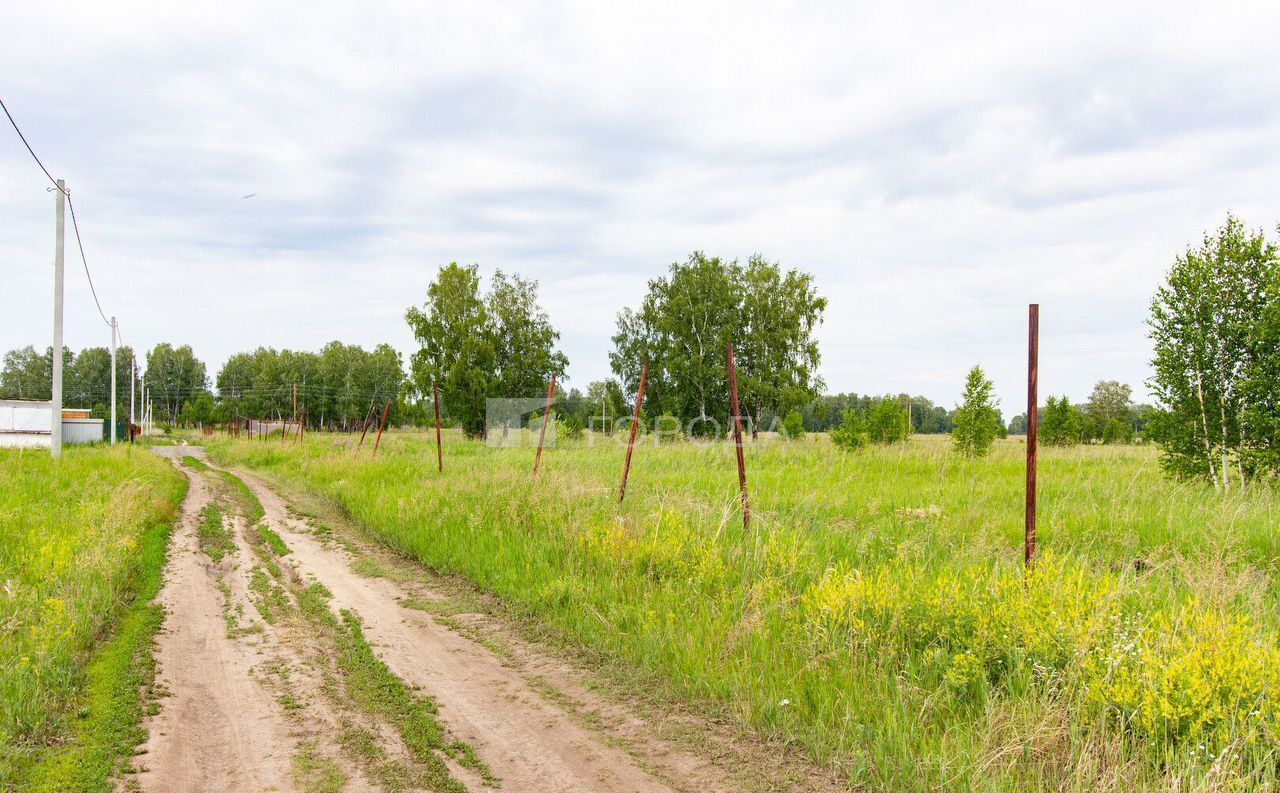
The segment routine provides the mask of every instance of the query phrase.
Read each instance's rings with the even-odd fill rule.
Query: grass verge
[[[354,459],[320,440],[280,451],[230,443],[213,449],[214,455],[259,468],[333,500],[386,544],[444,574],[459,574],[509,604],[513,613],[646,679],[661,680],[677,697],[793,745],[856,786],[883,789],[1087,790],[1264,788],[1278,783],[1273,736],[1280,733],[1280,594],[1272,573],[1280,563],[1276,493],[1263,486],[1222,499],[1206,487],[1164,480],[1151,448],[1046,449],[1042,458],[1042,558],[1033,577],[1024,577],[1020,556],[1022,452],[1017,442],[1000,444],[990,459],[970,462],[927,440],[852,454],[818,442],[752,447],[748,455],[754,524],[744,531],[737,512],[732,446],[683,444],[644,448],[625,505],[615,503],[618,447],[565,443],[554,450],[536,484],[529,481],[527,450],[493,450],[480,443],[455,444],[443,475],[433,469],[434,446],[403,437],[378,458]]]
[[[109,790],[113,773],[125,766],[138,737],[143,707],[142,691],[153,679],[152,639],[164,616],[153,600],[159,590],[168,542],[188,481],[171,464],[145,451],[122,446],[67,449],[59,462],[37,454],[0,450],[0,579],[5,582],[0,598],[0,625],[4,625],[4,641],[0,643],[0,790]]]

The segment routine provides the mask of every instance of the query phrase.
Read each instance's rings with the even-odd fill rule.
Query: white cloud
[[[214,5],[73,3],[53,11],[30,3],[5,11],[11,37],[0,54],[5,99],[46,161],[73,189],[101,295],[132,343],[189,342],[215,367],[231,353],[261,344],[316,348],[332,338],[412,348],[402,311],[420,298],[437,265],[458,259],[538,277],[579,386],[605,374],[615,311],[639,301],[646,281],[695,248],[724,256],[764,255],[813,272],[830,301],[822,371],[833,390],[911,391],[950,403],[972,362],[988,365],[1010,414],[1023,402],[1025,304],[1043,304],[1042,390],[1083,398],[1096,378],[1121,378],[1141,388],[1149,352],[1143,325],[1148,296],[1176,253],[1234,209],[1250,224],[1275,227],[1280,78],[1270,40],[1280,13],[1272,4],[1038,5],[881,4],[870,8],[793,3],[607,4],[396,3],[346,9],[232,1]],[[48,343],[52,197],[15,137],[0,132],[0,269],[19,299],[0,323],[0,348]],[[69,267],[67,340],[75,348],[105,341],[80,275]]]

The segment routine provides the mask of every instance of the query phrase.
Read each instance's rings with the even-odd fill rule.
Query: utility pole
[[[56,216],[55,229],[54,323],[53,354],[52,358],[51,431],[50,449],[52,458],[57,459],[61,457],[63,435],[62,431],[63,353],[63,307],[64,273],[65,191],[65,180],[57,180]]]
[[[111,319],[111,392],[110,419],[111,423],[110,436],[110,444],[115,445],[117,438],[117,374],[116,370],[117,348],[117,321],[114,315]]]
[[[134,442],[134,435],[135,395],[136,367],[136,357],[131,354],[130,393],[129,428],[128,432],[130,444]]]

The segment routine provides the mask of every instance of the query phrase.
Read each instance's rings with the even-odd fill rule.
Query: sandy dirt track
[[[684,717],[635,709],[584,683],[582,669],[516,636],[500,620],[481,614],[446,612],[456,619],[438,618],[413,603],[447,602],[451,594],[434,590],[426,571],[357,540],[348,523],[341,534],[321,535],[263,480],[246,472],[234,471],[263,505],[264,523],[280,535],[290,552],[278,560],[290,581],[322,583],[332,594],[330,608],[355,614],[373,651],[390,672],[439,705],[439,719],[450,735],[470,745],[504,790],[525,793],[713,793],[838,789],[823,775],[710,724],[680,721],[677,727],[697,735],[691,742],[661,728]],[[184,446],[164,449],[192,484],[174,535],[160,599],[166,610],[165,626],[157,641],[157,713],[145,723],[151,735],[139,752],[136,781],[143,791],[293,791],[297,747],[312,746],[345,773],[344,791],[382,790],[371,772],[342,751],[341,733],[365,717],[321,693],[317,657],[329,651],[303,630],[252,620],[256,599],[249,577],[262,569],[245,537],[257,531],[240,518],[227,516],[237,550],[216,566],[198,545],[201,512],[222,486],[217,473],[201,473],[180,464],[182,456],[203,456],[201,448]],[[480,775],[449,760],[451,774],[469,791],[493,790]],[[281,681],[306,707],[286,712]],[[393,565],[399,575],[368,575],[370,566]],[[477,628],[505,629],[500,642]]]
[[[159,597],[167,613],[164,628],[157,640],[158,686],[167,694],[159,700],[160,711],[146,723],[150,734],[137,764],[144,770],[136,777],[143,791],[173,791],[290,790],[290,731],[269,691],[253,679],[252,670],[257,659],[253,648],[228,637],[221,596],[211,561],[198,550],[197,533],[201,510],[211,498],[204,479],[183,468],[191,484],[173,537],[165,581]]]
[[[527,680],[483,646],[436,624],[428,614],[404,607],[399,601],[406,594],[388,578],[364,578],[352,572],[343,550],[322,545],[302,522],[290,518],[282,499],[252,475],[236,471],[263,504],[269,523],[286,539],[304,575],[313,576],[333,593],[335,607],[354,610],[364,622],[366,635],[385,664],[404,681],[421,687],[439,703],[442,719],[457,736],[471,743],[507,789],[532,793],[558,791],[645,792],[674,790],[638,764],[631,755],[602,741],[601,736],[576,723],[572,716],[534,691]],[[699,769],[695,758],[682,758],[678,766],[663,769],[662,776],[674,775],[704,791],[725,790],[707,769]]]

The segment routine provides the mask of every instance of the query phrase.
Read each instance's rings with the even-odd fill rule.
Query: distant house
[[[48,448],[51,442],[52,406],[51,401],[21,400],[0,400],[0,447],[19,448]],[[104,439],[105,420],[89,418],[90,411],[86,409],[64,409],[62,413],[63,444],[78,444],[99,442]]]

